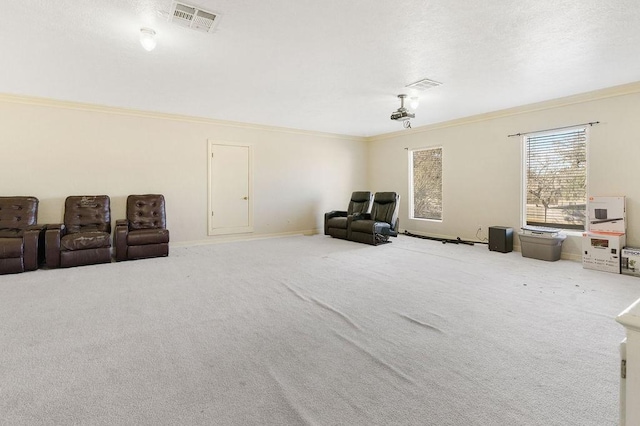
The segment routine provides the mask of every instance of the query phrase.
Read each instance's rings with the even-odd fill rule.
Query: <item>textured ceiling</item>
[[[2,0],[0,19],[0,92],[309,130],[363,136],[399,131],[403,125],[388,118],[399,105],[397,94],[406,92],[405,85],[426,77],[444,84],[420,93],[421,104],[412,123],[413,127],[590,91],[640,80],[640,2],[636,0],[528,0],[517,2],[502,0],[471,1],[447,0],[390,2],[386,0],[319,1],[315,0],[198,0],[190,3],[222,14],[214,34],[201,33],[171,24],[159,12],[170,10],[171,0]],[[150,53],[142,49],[137,36],[143,25],[157,30],[158,47]]]

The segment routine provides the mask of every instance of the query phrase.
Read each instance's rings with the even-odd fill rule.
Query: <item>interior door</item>
[[[247,145],[224,144],[210,142],[209,147],[209,235],[215,235],[252,232],[251,155],[251,146]]]

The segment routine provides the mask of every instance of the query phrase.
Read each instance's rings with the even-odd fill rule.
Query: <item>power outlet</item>
[[[482,225],[478,225],[477,227],[477,231],[476,232],[478,233],[482,233],[483,231],[483,227]]]

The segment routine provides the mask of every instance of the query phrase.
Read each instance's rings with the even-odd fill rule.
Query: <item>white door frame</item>
[[[208,153],[207,157],[208,165],[208,182],[207,186],[208,190],[208,211],[207,213],[208,235],[220,235],[242,233],[248,233],[253,232],[253,144],[237,142],[230,142],[208,139]],[[244,227],[222,228],[213,228],[213,202],[211,194],[212,190],[212,168],[213,146],[218,145],[244,147],[248,148],[248,226]]]

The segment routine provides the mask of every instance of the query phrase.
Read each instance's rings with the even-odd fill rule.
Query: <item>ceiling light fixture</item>
[[[148,51],[152,51],[156,46],[157,43],[155,37],[156,33],[153,29],[147,28],[140,28],[140,42],[144,49]]]

